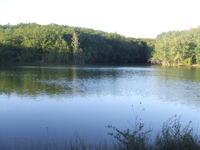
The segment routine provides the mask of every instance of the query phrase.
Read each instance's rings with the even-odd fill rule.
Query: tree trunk
[[[165,56],[165,61],[167,62],[168,66],[171,66],[169,62],[166,58]]]

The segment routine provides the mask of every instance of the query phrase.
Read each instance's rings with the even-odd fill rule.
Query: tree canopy
[[[25,24],[21,23],[16,25],[0,25],[0,62],[48,62],[71,63],[77,64],[88,63],[145,63],[150,62],[154,64],[167,65],[188,65],[200,63],[200,44],[199,40],[200,36],[200,27],[194,28],[189,30],[164,32],[160,34],[154,39],[137,39],[129,37],[125,37],[116,33],[109,33],[98,30],[96,30],[78,27],[72,27],[64,25],[51,24],[47,25],[41,25],[34,23]]]
[[[158,35],[155,42],[155,48],[153,52],[152,53],[151,62],[154,63],[171,66],[169,65],[189,65],[200,62],[200,47],[199,43],[200,31],[200,27],[199,27],[188,30],[180,31],[175,31],[165,32]]]
[[[71,63],[114,63],[146,63],[151,57],[151,53],[154,47],[154,39],[144,39],[126,38],[123,36],[116,33],[109,33],[97,30],[90,29],[77,27],[72,27],[61,25],[53,24],[45,25],[41,25],[34,23],[25,24],[21,23],[16,25],[0,25],[0,62],[48,62]]]

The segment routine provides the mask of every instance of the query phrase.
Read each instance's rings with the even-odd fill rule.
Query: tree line
[[[179,31],[175,31],[165,32],[158,35],[155,41],[155,48],[152,52],[152,56],[150,60],[149,61],[153,63],[165,65],[171,66],[169,65],[184,65],[199,64],[200,62],[200,25],[199,27],[190,29],[190,30]]]
[[[123,36],[116,33],[109,33],[97,30],[90,29],[77,27],[71,27],[64,25],[51,24],[47,25],[41,25],[34,23],[25,24],[21,23],[16,25],[0,25],[0,62],[47,62],[70,63],[78,64],[87,63],[145,63],[151,58],[151,54],[154,48],[154,39],[143,39],[127,38]]]
[[[25,24],[21,23],[16,25],[0,25],[0,62],[47,62],[70,63],[78,64],[89,63],[148,63],[164,65],[183,65],[200,64],[200,27],[194,28],[189,30],[164,32],[160,34],[154,39],[137,39],[129,37],[125,37],[116,33],[109,33],[98,30],[96,30],[78,27],[72,27],[65,25],[58,25],[52,23],[48,25],[41,25],[34,23]]]

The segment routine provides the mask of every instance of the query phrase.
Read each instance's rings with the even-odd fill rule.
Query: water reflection
[[[128,96],[139,95],[143,97],[150,96],[154,96],[161,100],[163,99],[171,101],[179,101],[199,104],[199,97],[197,96],[200,92],[200,69],[183,67],[179,68],[163,68],[155,66],[139,67],[102,67],[90,66],[92,67],[78,66],[57,67],[51,66],[10,66],[6,67],[1,67],[0,74],[0,94],[4,93],[11,97],[14,93],[20,95],[37,97],[39,95],[46,94],[50,96],[57,95],[68,97],[69,96],[78,95],[82,96],[95,95],[108,95],[121,96],[125,95]]]
[[[4,135],[0,140],[4,141],[8,140],[8,145],[15,137],[22,138],[35,139],[36,141],[44,137],[46,133],[46,129],[48,126],[54,138],[64,134],[69,139],[76,130],[81,135],[85,135],[86,139],[94,142],[95,137],[102,138],[106,138],[108,130],[105,125],[114,125],[123,129],[125,124],[133,118],[133,113],[131,107],[132,103],[136,108],[141,101],[146,112],[141,115],[146,124],[151,123],[162,126],[163,121],[176,114],[184,116],[184,119],[187,125],[189,119],[198,120],[200,113],[200,87],[200,69],[183,67],[169,67],[165,68],[158,66],[112,66],[90,65],[84,65],[80,66],[68,65],[61,66],[57,65],[15,65],[13,66],[0,66],[0,118],[3,120],[0,126],[1,134]]]
[[[97,69],[83,68],[83,69],[71,67],[71,68],[65,67],[67,68],[43,67],[18,67],[12,68],[14,67],[11,68],[1,69],[0,80],[0,88],[1,92],[8,94],[8,95],[14,92],[18,94],[19,95],[23,94],[34,95],[45,93],[48,94],[77,94],[77,90],[79,92],[85,92],[88,88],[88,84],[93,87],[89,87],[89,88],[93,89],[95,85],[101,83],[98,81],[102,81],[103,78],[107,78],[105,80],[110,79],[112,80],[116,78],[117,70],[107,71],[104,69]]]
[[[199,73],[200,75],[200,70],[195,68],[196,69],[192,68],[189,69],[185,67],[181,67],[183,68],[171,68],[163,69],[154,72],[155,80],[153,81],[155,85],[153,86],[157,88],[156,91],[151,91],[157,93],[158,97],[158,99],[163,99],[166,101],[177,102],[184,104],[189,104],[195,106],[196,108],[200,108],[200,103],[198,95],[200,92],[200,78]]]

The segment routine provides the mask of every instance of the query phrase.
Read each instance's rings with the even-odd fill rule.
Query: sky
[[[126,37],[143,38],[156,38],[157,35],[166,32],[176,30],[187,30],[191,28],[197,28],[200,24],[200,11],[199,7],[200,1],[198,0],[0,0],[0,24],[3,25],[10,23],[12,25],[20,23],[30,23],[35,22],[44,25],[52,23],[63,25],[74,26],[94,29],[95,30],[99,30],[107,32],[115,32]]]

